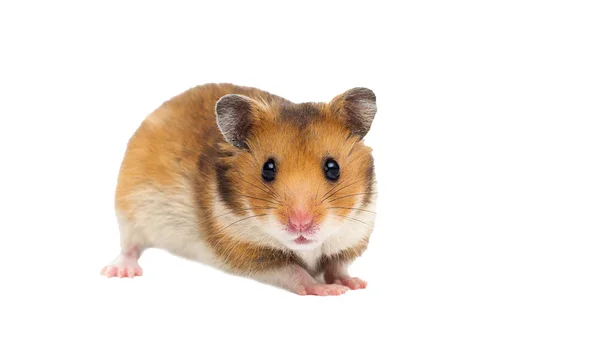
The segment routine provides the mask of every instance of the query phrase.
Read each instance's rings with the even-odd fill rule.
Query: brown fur
[[[174,186],[183,178],[194,184],[195,202],[200,222],[199,227],[214,252],[229,269],[244,273],[250,273],[292,264],[305,265],[292,253],[261,246],[228,234],[218,222],[212,205],[215,194],[239,216],[247,215],[242,200],[248,200],[252,215],[273,214],[284,224],[290,209],[299,203],[304,203],[318,222],[329,212],[345,218],[358,200],[365,206],[369,202],[374,181],[371,151],[352,130],[342,119],[343,98],[337,98],[332,102],[295,104],[282,98],[257,89],[226,84],[209,84],[190,89],[166,102],[148,117],[129,141],[126,155],[121,167],[116,194],[116,206],[127,217],[135,217],[127,196],[137,189],[148,186],[158,189]],[[237,148],[226,142],[215,121],[215,103],[223,96],[231,93],[244,95],[257,101],[251,115],[261,120],[251,130],[247,140],[247,149]],[[328,262],[353,260],[366,249],[367,240],[334,256],[322,257],[316,271],[322,271]],[[322,165],[327,157],[333,157],[340,164],[341,176],[337,182],[327,181],[323,175]],[[269,158],[275,159],[278,168],[276,182],[267,185],[261,178],[262,165]]]

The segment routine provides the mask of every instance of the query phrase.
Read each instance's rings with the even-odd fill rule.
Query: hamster
[[[297,103],[255,88],[226,84],[205,84],[189,89],[165,102],[145,119],[129,140],[119,172],[115,196],[116,217],[120,232],[120,254],[100,272],[107,277],[131,277],[143,275],[137,260],[146,248],[159,248],[178,256],[211,266],[233,275],[243,276],[301,295],[340,295],[351,289],[366,288],[367,282],[349,275],[348,266],[366,250],[374,225],[376,213],[376,180],[372,149],[363,142],[377,111],[375,94],[367,88],[353,88],[327,102]]]

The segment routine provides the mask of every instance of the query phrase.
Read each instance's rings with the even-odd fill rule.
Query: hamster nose
[[[300,232],[304,231],[308,229],[312,226],[313,220],[312,215],[306,210],[301,210],[297,209],[292,211],[289,215],[289,228],[296,232]]]

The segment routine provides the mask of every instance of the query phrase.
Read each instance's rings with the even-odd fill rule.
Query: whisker
[[[376,214],[376,212],[364,209],[359,208],[347,207],[329,207],[325,209],[341,209],[356,210],[364,212],[373,213],[371,214]]]
[[[332,200],[329,201],[332,202],[333,202],[337,200],[349,197],[362,195],[377,194],[377,192],[363,192],[365,193],[360,193],[352,194],[341,196]]]
[[[253,186],[262,191],[275,197],[271,192],[260,187],[250,182],[245,180],[242,178],[239,179]]]
[[[323,202],[324,201],[326,196],[337,188],[343,185],[347,182],[348,182],[348,179],[345,179],[336,185],[324,194],[322,199],[321,202]]]
[[[259,214],[261,215],[256,215],[248,217],[243,218],[236,221],[219,230],[215,231],[218,233],[221,233],[228,228],[237,223],[251,218],[263,216],[265,216],[268,214]],[[214,245],[218,248],[220,248],[222,244],[221,243],[230,235],[224,234],[223,235],[218,241],[216,241]],[[230,255],[230,252],[227,257],[224,259],[228,260]]]
[[[280,199],[281,199],[281,197],[273,188],[268,185],[265,184],[264,186],[269,190],[276,196]],[[255,176],[251,174],[249,175],[254,178],[254,179],[260,183],[261,181]]]
[[[216,216],[214,216],[206,220],[208,221],[216,219],[220,217],[235,213],[239,211],[244,211],[257,210],[272,209],[276,209],[276,207],[258,207],[254,208],[246,208],[221,214]]]
[[[339,189],[333,193],[331,194],[326,198],[321,201],[322,202],[326,200],[336,194],[340,191],[344,189],[354,185],[362,181],[362,179],[360,179],[356,181]]]
[[[358,219],[352,217],[339,215],[340,214],[335,214],[336,216],[348,219],[349,220],[355,221],[363,224],[371,228],[375,228],[373,227],[375,226],[368,223]]]
[[[322,200],[321,198],[321,202],[323,202],[326,196],[338,187],[339,187],[347,181],[345,180],[343,180],[343,181],[336,185],[324,194]]]
[[[243,218],[236,221],[232,223],[231,223],[217,232],[222,232],[233,225],[245,220],[252,218],[264,216],[267,216],[267,214],[260,214],[258,215],[254,215],[246,217]]]
[[[270,203],[276,205],[280,205],[280,203],[275,202],[265,199],[251,196],[247,195],[240,194],[240,196],[246,197],[248,198],[255,199]]]

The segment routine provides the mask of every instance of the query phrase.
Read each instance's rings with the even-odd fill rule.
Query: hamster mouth
[[[309,239],[308,239],[303,236],[299,236],[298,238],[294,239],[294,243],[299,244],[308,244],[314,241]]]

